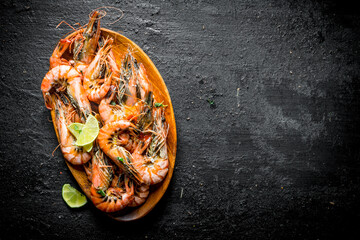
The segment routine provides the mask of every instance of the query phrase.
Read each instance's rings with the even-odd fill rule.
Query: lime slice
[[[77,138],[79,137],[80,133],[81,133],[84,126],[84,124],[80,123],[71,123],[71,124],[67,126],[68,130]]]
[[[86,152],[90,152],[91,151],[93,147],[93,143],[90,143],[90,144],[83,146],[83,148]]]
[[[89,115],[83,128],[75,144],[78,146],[84,146],[90,144],[95,140],[98,135],[99,131],[99,125],[98,121],[94,116],[90,115]]]
[[[67,126],[69,130],[76,138],[77,139],[82,131],[82,130],[85,125],[81,123],[73,123]],[[93,143],[90,143],[90,144],[83,146],[83,148],[86,152],[90,152],[91,151],[93,147]]]
[[[62,197],[69,207],[74,208],[78,208],[85,205],[87,202],[85,195],[84,195],[74,188],[69,184],[64,184],[62,190]]]

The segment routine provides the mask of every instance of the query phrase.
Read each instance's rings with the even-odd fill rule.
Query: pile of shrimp
[[[96,11],[90,15],[89,23],[73,37],[60,40],[50,59],[50,69],[42,81],[41,88],[47,109],[56,111],[54,121],[59,139],[59,145],[65,159],[75,165],[82,165],[91,183],[91,200],[98,209],[107,212],[116,212],[128,207],[137,207],[145,202],[149,194],[150,185],[158,184],[166,177],[169,166],[166,141],[168,129],[164,114],[166,106],[161,103],[157,103],[149,80],[144,65],[133,56],[133,52],[129,50],[123,54],[123,59],[116,59],[113,46],[114,39],[102,37],[100,26],[100,13]],[[83,148],[75,145],[76,139],[66,127],[73,122],[85,123],[90,114],[96,115],[101,127],[93,148],[90,152],[86,152]],[[71,56],[65,58],[65,53]]]

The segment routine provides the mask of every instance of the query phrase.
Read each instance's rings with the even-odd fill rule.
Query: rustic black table
[[[359,149],[360,59],[360,17],[355,5],[345,1],[197,1],[45,1],[2,1],[0,18],[1,50],[0,78],[1,90],[0,208],[0,239],[133,239],[193,239],[237,238],[258,239],[328,239],[340,235],[343,239],[356,238],[360,224],[360,153]],[[173,101],[178,132],[178,151],[173,179],[164,197],[148,216],[133,223],[120,223],[107,218],[90,203],[78,210],[70,209],[61,199],[61,186],[66,183],[77,186],[65,163],[60,151],[51,156],[57,144],[49,112],[45,107],[40,90],[41,81],[48,69],[50,55],[58,40],[71,30],[65,25],[55,28],[61,21],[86,23],[90,10],[109,5],[123,9],[125,15],[118,23],[103,26],[122,33],[140,46],[151,58],[164,78]],[[116,20],[116,16],[109,14],[109,18],[104,18],[103,24]]]

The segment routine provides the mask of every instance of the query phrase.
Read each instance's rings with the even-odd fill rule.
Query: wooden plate
[[[118,221],[132,221],[143,217],[151,211],[163,196],[170,182],[173,172],[175,163],[177,142],[176,128],[173,108],[168,90],[159,72],[151,60],[143,50],[129,39],[118,33],[107,29],[101,28],[101,35],[105,37],[112,37],[114,40],[113,50],[118,64],[121,66],[121,61],[129,48],[133,51],[133,55],[139,62],[143,63],[147,71],[147,75],[153,86],[155,97],[157,102],[162,102],[169,107],[167,107],[165,113],[166,120],[169,125],[169,130],[167,140],[169,163],[169,170],[166,177],[163,182],[151,187],[149,196],[145,203],[139,207],[133,208],[128,207],[123,211],[108,215]],[[86,196],[90,199],[90,190],[91,184],[88,180],[85,172],[83,166],[75,166],[65,160],[66,164]],[[55,123],[55,111],[51,110],[51,115],[54,123]],[[70,38],[79,32],[75,32],[65,38]],[[59,141],[59,138],[55,124],[54,127]]]

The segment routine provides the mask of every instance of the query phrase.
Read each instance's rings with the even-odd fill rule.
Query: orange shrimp
[[[94,11],[94,12],[90,18],[86,28],[82,33],[81,35],[76,36],[75,40],[74,41],[74,50],[73,48],[75,62],[80,62],[87,65],[90,64],[94,57],[100,35],[100,14],[98,11]]]
[[[126,106],[133,106],[137,101],[137,76],[135,66],[135,61],[136,61],[133,57],[130,51],[129,51],[122,62],[121,75],[120,77],[122,81],[119,82],[120,85],[124,85],[124,93],[122,97],[122,100]],[[119,87],[120,90],[123,87]]]
[[[142,155],[146,147],[143,146],[141,142],[140,141],[139,147],[134,151],[132,155],[133,161],[133,167],[139,172],[141,177],[143,181],[143,183],[151,185],[156,184],[162,181],[165,177],[168,171],[169,163],[167,158],[162,158],[156,155],[157,156],[150,157]]]
[[[92,185],[90,191],[91,195],[91,199],[95,206],[102,211],[107,212],[115,212],[121,210],[126,207],[129,203],[133,201],[134,187],[131,181],[125,175],[121,173],[114,177],[114,171],[112,166],[107,162],[106,158],[99,149],[94,155],[92,161]]]
[[[117,104],[113,104],[112,105],[115,94],[115,90],[116,88],[111,86],[110,89],[107,94],[101,101],[99,105],[99,113],[101,117],[105,124],[113,121],[125,119],[122,116],[122,112],[120,108],[115,105]],[[122,117],[117,117],[119,115]]]
[[[76,140],[74,136],[69,132],[67,126],[73,122],[74,122],[73,117],[75,113],[75,110],[65,97],[63,101],[54,93],[53,98],[55,110],[55,123],[57,127],[59,139],[60,139],[60,147],[64,157],[66,160],[75,165],[79,165],[83,164],[87,162],[91,159],[91,154],[84,151],[82,147],[79,147],[75,145]]]
[[[90,64],[87,69],[84,76],[83,84],[89,100],[94,102],[99,103],[102,98],[106,95],[110,88],[112,80],[112,74],[107,63],[106,59],[112,46],[113,40],[111,39],[107,39],[97,53],[94,59]]]
[[[115,104],[116,88],[112,85],[108,93],[101,101],[99,105],[99,112],[102,119],[105,123],[107,123],[120,120],[136,120],[140,113],[141,104],[140,103],[136,104],[133,106],[128,106],[121,104]]]
[[[152,92],[150,92],[147,94],[147,98],[143,101],[139,102],[140,108],[140,112],[139,116],[136,120],[136,126],[141,130],[146,130],[151,129],[151,127],[153,124],[153,106],[154,100]]]
[[[104,153],[121,169],[137,183],[142,183],[141,177],[139,173],[133,166],[133,160],[131,155],[129,151],[124,148],[127,142],[120,138],[124,137],[123,133],[128,133],[131,135],[135,135],[136,129],[134,125],[129,121],[123,120],[119,120],[119,121],[107,123],[100,129],[98,137],[98,142],[99,146]]]
[[[151,127],[152,121],[152,112],[153,98],[152,89],[143,64],[138,65],[136,61],[129,52],[123,61],[120,79],[116,82],[116,86],[112,87],[110,93],[101,102],[99,106],[99,112],[102,118],[106,123],[119,120],[130,120],[136,123],[141,130]],[[130,76],[132,78],[128,81]],[[132,102],[136,101],[134,105]],[[133,86],[129,85],[133,84]]]
[[[51,57],[50,58],[50,69],[60,65],[69,65],[69,63],[66,59],[62,58],[62,56],[69,47],[72,42],[71,40],[67,39],[61,39],[53,52]]]
[[[141,62],[139,65],[135,59],[134,63],[135,73],[137,80],[136,79],[137,95],[138,101],[136,104],[140,106],[139,109],[139,116],[136,120],[136,125],[139,129],[144,130],[151,128],[153,120],[152,111],[153,113],[153,105],[154,99],[152,91],[152,87],[147,76],[145,68]]]
[[[169,165],[166,142],[166,140],[168,129],[166,124],[164,120],[164,115],[163,108],[158,108],[160,109],[155,110],[154,116],[155,120],[152,132],[153,136],[147,139],[151,139],[150,143],[141,139],[141,137],[139,141],[135,150],[132,155],[134,164],[133,165],[135,169],[139,172],[145,184],[156,184],[162,181],[165,177],[168,171]],[[145,157],[143,154],[146,149],[147,151]]]
[[[153,92],[152,91],[152,88],[149,81],[148,77],[146,73],[146,70],[143,64],[141,63],[137,65],[138,72],[137,70],[138,76],[138,80],[139,82],[141,99],[145,100],[146,99],[148,98],[149,93]]]
[[[52,91],[65,91],[69,82],[71,82],[75,79],[79,78],[80,80],[80,76],[77,71],[70,66],[64,65],[60,65],[53,68],[45,75],[45,76],[42,82],[41,87],[41,88],[45,102],[46,107],[51,111],[53,107],[51,102],[50,93]]]
[[[53,106],[50,95],[54,92],[66,92],[71,102],[76,108],[76,109],[84,123],[86,119],[91,112],[91,107],[90,103],[87,98],[81,83],[81,77],[79,73],[72,67],[67,65],[60,65],[51,69],[45,76],[41,84],[41,88],[45,102],[46,107],[52,111]]]
[[[139,185],[135,185],[134,193],[134,197],[132,202],[127,206],[131,207],[135,207],[139,206],[145,202],[149,194],[149,185],[143,184]]]
[[[113,76],[115,77],[119,77],[120,75],[120,70],[118,64],[117,65],[116,60],[112,49],[110,49],[107,60],[108,60],[109,64],[111,68],[112,73],[113,71]]]
[[[97,43],[100,36],[100,23],[99,12],[95,11],[90,18],[86,30],[80,30],[75,36],[70,39],[61,39],[58,44],[50,58],[50,69],[60,65],[70,65],[74,67],[79,73],[84,73],[87,67],[90,63],[94,56],[97,47]],[[67,60],[61,57],[68,49],[74,43],[73,55],[75,60]],[[75,32],[76,29],[72,27]]]

